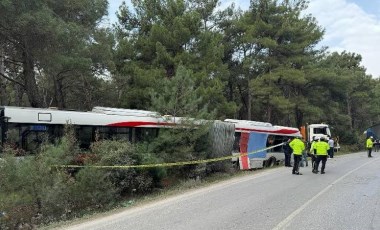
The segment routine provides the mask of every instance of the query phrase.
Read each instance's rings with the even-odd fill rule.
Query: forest
[[[377,76],[368,75],[361,64],[362,58],[360,54],[344,51],[340,53],[328,51],[328,47],[319,47],[319,42],[323,39],[324,31],[313,16],[303,13],[308,6],[307,0],[251,0],[249,9],[244,11],[232,5],[221,10],[219,0],[132,0],[132,5],[122,4],[117,13],[117,22],[111,25],[104,23],[109,16],[107,0],[48,1],[44,0],[3,0],[0,4],[0,105],[39,107],[56,107],[60,109],[81,110],[85,111],[97,106],[151,110],[170,115],[216,119],[229,118],[270,122],[277,125],[297,127],[307,123],[326,123],[330,125],[334,136],[339,136],[342,143],[356,144],[366,128],[380,121],[380,84]]]

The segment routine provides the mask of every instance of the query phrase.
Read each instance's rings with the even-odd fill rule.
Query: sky
[[[367,73],[376,78],[380,77],[380,0],[310,0],[309,6],[305,13],[310,14],[315,17],[319,25],[326,30],[323,40],[319,43],[319,47],[328,46],[328,51],[333,52],[335,51],[340,52],[345,51],[362,55],[362,65],[367,69]],[[234,2],[236,6],[244,10],[248,9],[249,5],[249,0],[222,0],[220,8],[224,8]],[[116,21],[115,13],[123,0],[109,0],[109,19],[112,24]],[[130,0],[126,0],[127,4],[130,4]]]

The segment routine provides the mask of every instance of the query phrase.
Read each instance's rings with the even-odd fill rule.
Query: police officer
[[[299,137],[295,138],[289,143],[289,145],[292,148],[294,157],[294,163],[293,167],[292,174],[297,175],[302,175],[299,171],[299,163],[301,159],[303,151],[305,150],[305,146],[303,141],[301,141]]]
[[[316,142],[315,143],[310,151],[316,150],[316,161],[314,164],[314,168],[313,173],[317,174],[318,172],[319,164],[322,160],[321,173],[321,174],[325,174],[325,167],[327,159],[329,147],[329,145],[326,141],[324,137],[322,137],[321,136],[320,141]]]
[[[366,142],[366,147],[368,151],[368,157],[373,157],[371,156],[373,145],[373,138],[372,136],[368,138]]]
[[[291,140],[290,137],[285,143],[283,149],[285,156],[285,167],[291,167],[291,159],[292,149],[289,145],[289,144]]]

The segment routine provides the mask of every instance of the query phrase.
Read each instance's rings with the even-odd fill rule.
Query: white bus
[[[8,144],[16,148],[22,149],[28,152],[33,152],[39,144],[48,138],[51,140],[63,136],[64,126],[68,124],[73,125],[81,148],[89,148],[90,144],[95,140],[96,133],[100,139],[111,139],[124,140],[132,142],[136,142],[156,137],[158,134],[158,129],[162,127],[172,126],[176,123],[180,122],[181,118],[166,117],[162,116],[155,112],[139,110],[119,109],[103,107],[94,107],[92,111],[85,112],[75,111],[58,110],[53,108],[46,109],[4,106],[0,108],[0,137],[1,145]]]
[[[225,122],[230,122],[235,124],[235,141],[232,155],[244,155],[231,159],[234,161],[239,163],[239,167],[243,170],[267,167],[271,167],[285,159],[282,143],[286,142],[291,137],[301,137],[300,131],[296,128],[281,126],[275,126],[270,123],[253,121],[241,120],[226,119]],[[270,147],[272,146],[278,146],[271,149],[251,154],[246,154]]]

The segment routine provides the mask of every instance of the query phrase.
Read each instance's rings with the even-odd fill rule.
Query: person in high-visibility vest
[[[298,138],[294,138],[289,144],[290,147],[292,148],[294,157],[294,163],[293,167],[292,174],[297,175],[302,175],[299,171],[299,163],[301,159],[303,151],[305,150],[305,146],[304,142],[297,137]]]
[[[371,152],[372,154],[373,142],[373,138],[372,136],[368,138],[366,142],[366,147],[368,151],[368,157],[372,157]]]
[[[322,160],[321,173],[321,174],[325,174],[325,167],[327,159],[328,154],[328,150],[330,149],[329,145],[326,141],[324,137],[321,137],[319,141],[315,142],[310,151],[316,150],[316,161],[314,164],[314,169],[312,172],[316,174],[318,173],[319,164]]]

